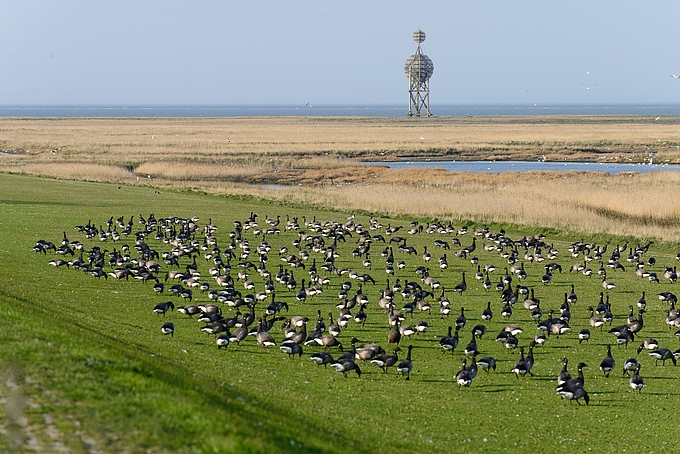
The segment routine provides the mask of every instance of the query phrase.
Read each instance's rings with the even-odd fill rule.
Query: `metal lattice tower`
[[[428,56],[423,53],[421,45],[426,39],[426,34],[419,29],[413,33],[413,40],[418,43],[416,53],[410,56],[406,61],[404,67],[405,74],[409,80],[409,107],[408,116],[413,116],[415,111],[415,116],[420,116],[422,109],[427,116],[432,116],[429,107],[429,80],[433,74],[434,70],[434,66],[432,61]]]

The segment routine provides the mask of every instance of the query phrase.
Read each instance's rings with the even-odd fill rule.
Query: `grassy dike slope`
[[[302,358],[289,359],[275,347],[265,352],[252,338],[218,352],[213,337],[199,331],[200,324],[172,311],[165,318],[178,326],[174,338],[160,334],[161,317],[150,312],[155,303],[173,298],[154,295],[150,285],[135,281],[98,280],[87,274],[46,264],[56,254],[40,255],[30,250],[38,239],[60,242],[63,232],[90,248],[99,242],[85,241],[73,228],[76,224],[103,223],[111,216],[199,216],[203,226],[210,217],[219,228],[217,238],[224,245],[235,219],[244,220],[251,211],[271,217],[288,215],[344,220],[348,214],[312,212],[184,192],[156,192],[151,188],[68,181],[0,174],[0,372],[2,376],[2,450],[26,450],[35,445],[49,452],[65,445],[71,452],[389,452],[588,451],[609,452],[625,448],[655,452],[671,450],[675,410],[680,402],[679,369],[658,365],[643,352],[639,357],[647,384],[641,396],[633,394],[620,368],[644,337],[654,337],[673,351],[678,343],[663,321],[667,304],[657,301],[655,292],[677,288],[666,281],[655,285],[636,278],[630,266],[625,273],[611,275],[618,285],[611,297],[617,324],[625,322],[629,304],[634,304],[643,289],[649,302],[642,339],[625,349],[613,348],[618,367],[608,379],[597,369],[612,335],[594,330],[590,343],[578,344],[577,329],[589,326],[586,305],[596,304],[600,278],[569,274],[568,244],[577,239],[547,234],[560,250],[563,272],[548,286],[541,285],[542,265],[527,263],[527,285],[535,288],[544,308],[558,308],[570,283],[575,283],[580,301],[572,318],[573,332],[536,350],[535,376],[519,380],[509,372],[520,355],[508,352],[492,338],[508,321],[499,316],[498,294],[483,292],[469,262],[450,257],[447,272],[432,271],[450,289],[467,270],[469,288],[463,296],[450,295],[454,315],[464,303],[469,320],[455,355],[443,355],[437,342],[455,318],[442,319],[437,312],[415,316],[430,322],[430,332],[401,344],[413,343],[414,371],[410,381],[401,380],[393,370],[386,375],[368,363],[361,378],[318,368],[307,357],[317,349],[306,347]],[[485,338],[478,342],[481,351],[498,359],[497,373],[480,372],[470,389],[459,390],[452,378],[460,367],[461,352],[488,299],[496,312]],[[366,328],[350,326],[340,339],[348,347],[351,336],[388,347],[386,316],[376,303],[386,275],[375,244],[373,275],[379,284],[364,286],[370,300]],[[593,400],[586,408],[561,400],[554,391],[563,356],[569,357],[572,375],[579,360],[587,363],[586,386]],[[281,299],[292,305],[288,315],[303,314],[315,319],[317,310],[337,313],[336,280],[324,295],[302,304],[282,292]],[[525,328],[520,340],[525,347],[536,331],[520,303],[511,321]],[[277,248],[297,237],[297,232],[267,239],[273,244],[269,267],[274,274],[278,266]],[[653,250],[660,265],[673,264],[676,251],[667,244]],[[360,262],[350,256],[355,238],[343,245],[343,266],[361,268]],[[504,266],[499,257],[478,247],[479,262]],[[425,235],[408,240],[421,251],[435,239]],[[410,265],[401,278],[415,279],[414,268],[421,260],[404,256]],[[272,332],[278,343],[284,336],[277,325]],[[392,219],[383,222],[408,225],[408,221]],[[512,238],[529,233],[511,230]],[[461,240],[465,246],[472,240],[469,235]],[[297,271],[298,282],[307,274]],[[100,244],[111,250],[115,244]]]

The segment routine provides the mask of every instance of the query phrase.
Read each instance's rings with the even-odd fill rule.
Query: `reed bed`
[[[25,174],[46,176],[63,179],[85,180],[92,181],[111,182],[130,183],[134,181],[135,177],[126,169],[116,166],[97,164],[80,163],[76,165],[65,163],[30,163],[17,167],[13,168],[12,171]]]
[[[421,119],[395,118],[317,118],[313,117],[188,119],[184,118],[137,119],[26,119],[0,118],[0,150],[31,155],[51,154],[52,159],[76,159],[84,157],[98,162],[138,164],[148,160],[163,159],[211,160],[240,158],[249,162],[279,158],[338,156],[376,159],[395,156],[424,154],[472,159],[497,159],[545,157],[550,160],[573,159],[619,159],[644,160],[652,151],[658,159],[673,161],[680,159],[680,118],[665,117],[657,121],[648,117],[573,117],[453,117]]]
[[[441,169],[399,170],[361,165],[360,160],[438,157],[468,159],[526,159],[540,157],[548,160],[635,161],[675,162],[680,160],[680,118],[611,117],[502,117],[405,119],[303,117],[299,118],[141,119],[0,119],[0,170],[63,178],[153,185],[159,187],[266,198],[288,204],[429,218],[494,222],[558,228],[574,232],[601,233],[679,241],[680,210],[676,194],[680,177],[675,172],[646,174],[605,175],[593,173],[560,173],[544,172],[493,174],[450,173]],[[286,185],[289,190],[273,190],[254,186],[258,184]]]
[[[645,239],[652,238],[665,241],[680,241],[680,206],[677,202],[677,189],[680,177],[674,173],[607,175],[591,173],[566,173],[538,172],[491,175],[435,171],[433,178],[407,176],[401,171],[374,168],[372,181],[357,181],[347,176],[349,181],[329,180],[324,184],[293,186],[277,189],[231,183],[159,182],[169,188],[192,188],[215,194],[229,194],[274,200],[284,204],[343,210],[378,213],[390,216],[407,216],[425,219],[434,219],[483,223],[500,222],[533,227],[553,228],[572,233],[598,233]]]

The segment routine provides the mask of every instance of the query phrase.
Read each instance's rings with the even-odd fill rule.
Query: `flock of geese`
[[[525,347],[517,337],[524,331],[517,323],[505,323],[495,339],[508,352],[520,352],[510,372],[519,378],[533,375],[534,349],[546,345],[549,338],[577,333],[579,343],[587,342],[595,332],[607,329],[618,349],[641,337],[647,303],[644,290],[624,323],[615,326],[609,293],[617,286],[607,275],[634,269],[635,277],[657,283],[679,279],[674,266],[655,273],[656,260],[648,254],[651,244],[631,246],[575,242],[562,252],[546,242],[542,234],[511,240],[503,230],[494,233],[488,228],[456,228],[450,223],[411,223],[407,226],[382,225],[372,214],[365,227],[352,216],[343,222],[277,216],[260,221],[253,212],[246,220],[236,220],[228,232],[219,232],[212,220],[202,226],[198,218],[139,216],[112,218],[103,223],[75,226],[79,239],[69,239],[65,231],[60,242],[38,241],[33,249],[36,253],[57,255],[48,264],[79,270],[97,278],[146,281],[161,300],[151,311],[164,318],[160,332],[174,337],[177,326],[167,319],[170,311],[200,321],[200,331],[213,335],[218,350],[241,344],[251,337],[264,348],[277,347],[290,357],[302,357],[305,349],[315,350],[308,358],[319,366],[329,367],[347,377],[351,372],[359,376],[368,363],[386,372],[391,368],[408,381],[414,368],[413,338],[427,332],[431,325],[444,319],[449,331],[436,344],[416,348],[440,348],[445,353],[463,352],[460,368],[454,377],[458,388],[471,387],[479,369],[489,373],[496,370],[498,359],[481,353],[479,346],[493,318],[522,318],[536,324],[536,333]],[[535,292],[552,283],[556,273],[575,282],[577,274],[601,280],[599,303],[586,306],[588,326],[572,330],[572,308],[580,301],[573,282],[561,305],[545,310]],[[584,381],[585,362],[578,363],[575,378],[568,372],[568,359],[564,357],[555,392],[565,400],[588,404],[590,400]],[[463,347],[459,334],[467,326],[466,306],[477,305],[465,297],[469,290],[468,276],[473,276],[486,292],[479,323],[471,329],[469,342]],[[647,352],[657,363],[676,362],[680,352],[660,347],[657,339],[644,338],[636,353]],[[642,363],[632,356],[623,363],[620,374],[628,376],[632,391],[641,393],[645,382],[640,373]],[[373,322],[388,344],[362,342],[353,326],[364,328],[368,319],[382,317],[388,324]],[[665,321],[670,328],[680,329],[680,312],[674,308],[678,298],[671,292],[658,292],[658,299],[669,304]],[[606,376],[616,371],[610,344],[598,368]],[[445,286],[441,281],[455,279],[447,268],[453,259],[458,269],[465,264],[457,285]],[[525,285],[531,271],[543,269],[536,286]],[[561,255],[576,263],[565,269],[556,261]],[[284,338],[276,341],[272,328],[279,323]],[[501,308],[495,315],[491,300],[499,297]],[[456,295],[459,315],[455,318],[451,294]],[[504,272],[490,262],[502,260]],[[423,320],[412,323],[417,313]],[[404,340],[409,343],[401,357]],[[410,243],[427,244],[419,249]],[[410,240],[427,234],[428,239]]]

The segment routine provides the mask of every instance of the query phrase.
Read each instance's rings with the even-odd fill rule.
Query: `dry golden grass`
[[[432,154],[462,158],[491,158],[504,159],[521,156],[533,158],[544,154],[550,159],[574,158],[595,160],[601,157],[625,159],[640,159],[651,151],[672,159],[680,159],[680,118],[666,117],[658,121],[648,117],[489,117],[397,118],[341,118],[327,117],[243,118],[79,119],[24,119],[0,118],[0,150],[12,150],[35,157],[72,161],[84,160],[119,164],[138,165],[149,160],[225,161],[270,162],[300,157],[303,162],[313,157],[323,157],[324,167],[332,166],[335,159],[353,157],[369,157]]]
[[[655,161],[680,161],[680,118],[665,118],[659,121],[642,117],[502,117],[408,119],[352,118],[309,118],[127,119],[0,119],[0,160],[0,170],[44,175],[65,178],[150,184],[168,188],[194,188],[213,193],[250,195],[290,203],[349,211],[360,210],[386,214],[485,222],[493,221],[559,228],[577,232],[594,232],[679,241],[680,209],[676,194],[680,176],[676,173],[632,174],[611,176],[591,173],[536,173],[495,175],[446,172],[440,169],[398,170],[360,165],[356,158],[378,160],[406,156],[469,159],[533,159],[544,154],[548,160],[577,160],[641,161],[653,153]],[[275,190],[252,186],[258,183],[291,185],[291,190]]]

